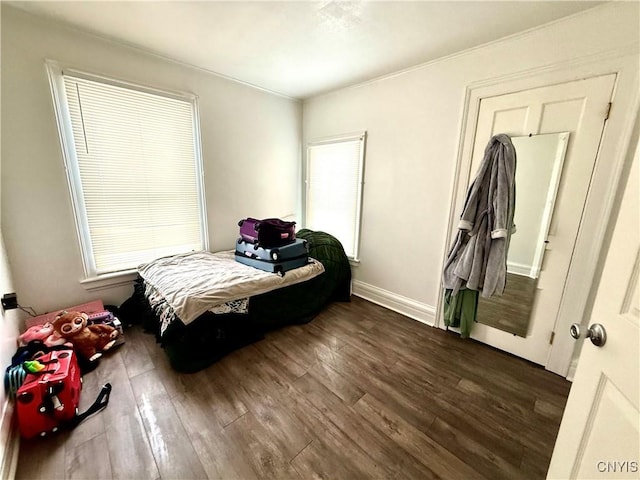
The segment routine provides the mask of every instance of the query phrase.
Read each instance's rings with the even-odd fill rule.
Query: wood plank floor
[[[461,340],[457,335],[422,324],[353,296],[352,302],[332,304],[310,324],[270,332],[264,340],[234,352],[205,370],[192,374],[174,373],[153,337],[136,328],[126,331],[126,343],[101,360],[99,368],[85,376],[81,410],[85,409],[105,381],[113,383],[110,406],[69,433],[21,444],[17,479],[87,479],[91,478],[164,479],[211,478],[351,479],[355,478],[544,479],[569,389],[569,382],[534,365],[471,340]]]

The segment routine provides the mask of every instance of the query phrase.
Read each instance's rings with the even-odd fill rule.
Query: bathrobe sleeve
[[[495,239],[500,238],[506,238],[512,228],[515,192],[515,151],[513,146],[510,142],[507,144],[501,144],[497,154],[497,180],[495,186],[495,190],[492,201],[492,205],[494,214],[494,222],[491,233],[491,238]]]

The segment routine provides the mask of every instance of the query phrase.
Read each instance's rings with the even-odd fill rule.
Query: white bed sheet
[[[187,326],[203,313],[227,302],[246,298],[268,292],[276,289],[310,280],[324,272],[324,266],[317,260],[310,258],[310,263],[302,267],[288,271],[284,276],[267,272],[240,263],[235,260],[235,252],[232,250],[214,253],[202,251],[163,257],[138,267],[138,272],[145,282],[153,287],[167,302],[172,308],[176,316]]]

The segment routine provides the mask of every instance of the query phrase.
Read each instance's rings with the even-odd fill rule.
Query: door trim
[[[445,246],[441,259],[442,269],[451,241],[455,234],[458,214],[463,204],[467,186],[470,182],[473,147],[481,99],[610,74],[616,74],[611,113],[605,124],[582,219],[580,225],[554,330],[557,334],[544,368],[564,377],[568,374],[572,360],[580,353],[575,351],[575,341],[566,333],[573,322],[584,323],[589,316],[594,294],[593,287],[597,264],[601,262],[603,243],[616,192],[619,186],[625,157],[631,141],[635,113],[640,105],[640,95],[637,89],[638,79],[637,54],[638,44],[615,51],[577,59],[573,62],[551,65],[471,84],[466,88],[461,125],[458,153],[451,192],[449,217],[447,226]],[[436,326],[444,329],[442,288],[440,284],[436,314]]]

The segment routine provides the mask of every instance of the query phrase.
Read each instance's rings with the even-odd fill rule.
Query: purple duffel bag
[[[246,242],[261,246],[267,248],[277,247],[289,244],[295,241],[295,228],[296,222],[292,221],[288,222],[277,218],[272,218],[260,220],[249,217],[238,222],[240,229],[240,237]]]

